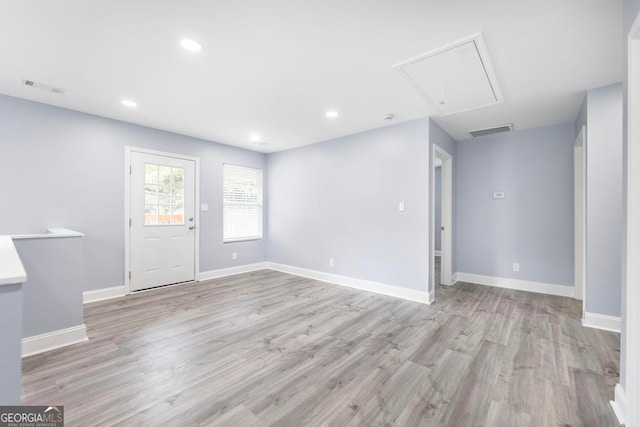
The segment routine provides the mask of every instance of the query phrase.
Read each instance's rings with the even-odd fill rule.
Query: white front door
[[[195,161],[167,156],[131,151],[130,184],[130,291],[195,280],[195,169]]]

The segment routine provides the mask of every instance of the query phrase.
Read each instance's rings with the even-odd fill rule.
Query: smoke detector
[[[44,83],[33,81],[34,80],[23,79],[22,82],[25,86],[27,86],[44,91],[56,94],[62,95],[66,92],[63,89]]]

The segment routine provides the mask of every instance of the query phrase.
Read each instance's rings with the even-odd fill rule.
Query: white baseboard
[[[77,326],[51,332],[35,336],[27,337],[22,339],[22,357],[30,356],[81,342],[88,340],[86,332],[86,326],[83,324]]]
[[[625,418],[626,410],[626,394],[624,390],[620,384],[616,384],[615,389],[615,400],[609,402],[618,420],[621,425],[626,425],[626,416]]]
[[[115,286],[117,287],[112,287],[83,292],[83,304],[100,301],[123,296],[126,295],[124,286]]]
[[[434,250],[434,256],[439,257],[441,256],[441,251],[439,250]]]
[[[426,304],[430,304],[430,297],[426,291],[420,291],[372,281],[313,270],[287,265],[268,262],[266,268],[273,270],[313,279],[325,282],[376,293]]]
[[[457,281],[496,287],[546,294],[573,298],[575,294],[574,287],[561,285],[507,278],[502,278],[468,273],[456,272],[454,282]]]
[[[595,313],[584,312],[582,323],[583,326],[593,328],[614,332],[621,333],[621,318],[613,316],[603,315]]]
[[[258,263],[250,264],[233,267],[214,270],[210,271],[200,272],[198,281],[202,281],[234,275],[244,273],[251,272],[267,268],[267,262],[260,262]]]
[[[459,280],[458,277],[458,273],[453,273],[451,277],[451,285],[455,285]]]

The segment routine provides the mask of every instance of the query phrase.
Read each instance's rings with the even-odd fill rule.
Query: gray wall
[[[12,203],[12,208],[0,212],[0,234],[41,233],[48,228],[65,227],[86,233],[82,263],[85,268],[85,291],[108,287],[123,285],[124,269],[124,146],[129,145],[199,157],[201,162],[201,203],[209,203],[209,212],[201,212],[200,233],[200,270],[205,271],[251,263],[265,261],[266,240],[222,244],[222,163],[231,163],[264,169],[266,165],[266,156],[259,153],[37,103],[0,95],[0,168],[5,179],[12,183],[3,187],[3,199]],[[231,255],[234,251],[238,253],[238,260],[232,262]]]
[[[83,303],[82,296],[84,279],[84,270],[81,262],[84,250],[84,238],[79,237],[59,238],[14,240],[15,247],[23,263],[27,276],[23,289],[23,337],[29,337],[81,325],[84,323],[83,314]]]
[[[426,118],[269,155],[268,159],[269,215],[269,237],[268,256],[270,261],[425,291],[427,287],[430,262],[428,252],[429,231],[428,227],[429,187],[429,123]],[[405,202],[407,211],[399,212],[398,202]],[[335,258],[335,267],[329,267],[328,258]]]
[[[452,156],[452,178],[453,182],[452,193],[452,203],[453,207],[452,218],[453,222],[452,233],[452,266],[453,272],[457,272],[457,247],[456,243],[458,231],[456,224],[457,222],[457,215],[456,208],[458,196],[457,193],[457,176],[458,172],[457,153],[457,142],[446,133],[439,125],[429,118],[430,166],[433,167],[433,159],[431,155],[433,149],[433,145],[436,144]],[[431,197],[430,204],[434,204],[435,200]],[[432,231],[435,223],[431,222],[431,229]]]
[[[0,286],[0,325],[2,325],[0,352],[0,406],[5,405],[19,405],[21,401],[20,391],[21,389],[21,361],[22,317],[22,284],[8,285]]]
[[[587,102],[586,198],[586,312],[615,316],[621,316],[621,307],[623,222],[623,181],[622,102],[622,84],[617,84],[587,91]]]
[[[442,182],[442,167],[436,167],[434,177],[435,175],[434,184],[435,188],[434,195],[434,208],[435,212],[434,219],[434,250],[439,251],[441,250],[441,231],[440,229],[442,224],[441,220],[442,198],[442,190],[441,186]]]
[[[573,286],[573,157],[574,123],[559,125],[487,136],[459,142],[457,153],[457,257],[458,272],[517,279],[569,286]],[[505,190],[506,199],[494,200],[491,193]],[[512,272],[512,262],[520,262],[520,272]]]

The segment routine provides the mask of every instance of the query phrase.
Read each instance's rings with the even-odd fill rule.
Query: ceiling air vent
[[[65,92],[64,90],[44,83],[36,82],[31,80],[25,79],[23,79],[22,83],[27,86],[28,86],[48,92],[50,92],[56,94],[64,94]]]
[[[483,129],[473,130],[467,132],[474,138],[488,135],[500,133],[505,132],[509,132],[513,130],[513,124],[506,124],[500,125],[495,127]]]

